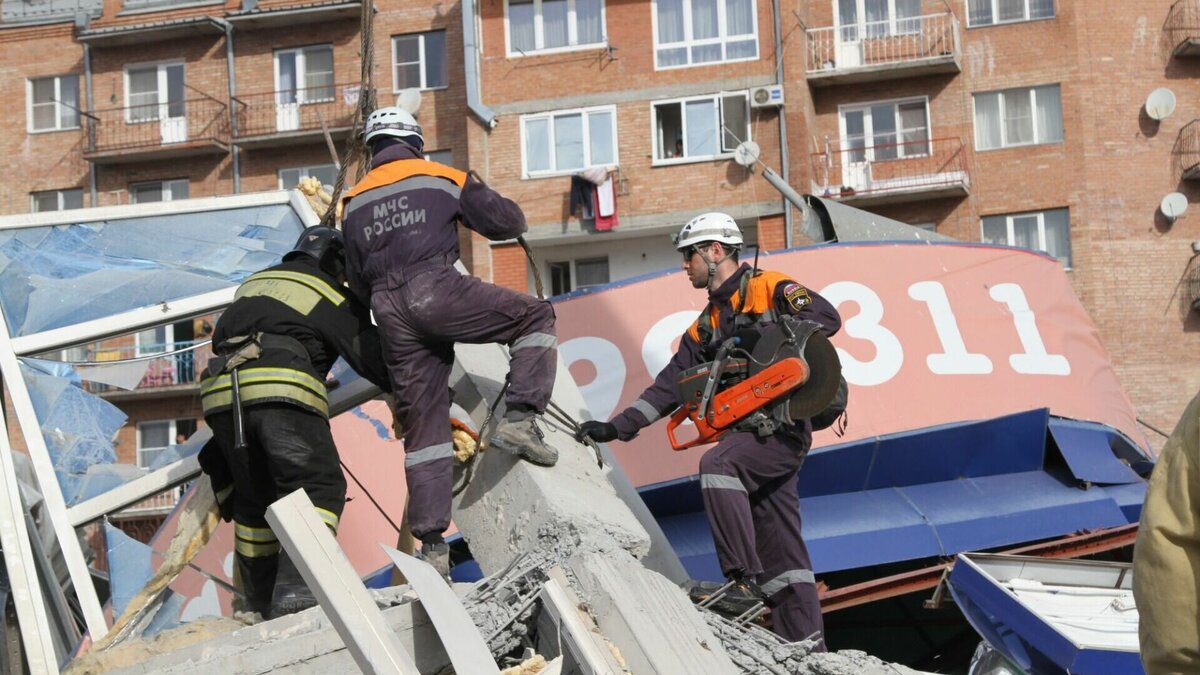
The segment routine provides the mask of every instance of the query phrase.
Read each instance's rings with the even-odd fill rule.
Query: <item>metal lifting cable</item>
[[[337,208],[344,190],[348,168],[353,164],[358,166],[356,178],[361,179],[366,164],[367,150],[360,137],[360,130],[366,118],[376,107],[376,99],[372,75],[374,62],[373,53],[373,17],[375,10],[372,0],[363,0],[360,21],[360,55],[361,59],[359,101],[352,120],[351,133],[348,139],[334,187],[333,196],[329,207],[322,217],[321,224],[330,227],[336,227]]]

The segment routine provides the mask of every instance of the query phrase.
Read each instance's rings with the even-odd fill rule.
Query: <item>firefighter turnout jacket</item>
[[[370,321],[367,309],[346,293],[345,288],[307,256],[300,257],[253,274],[237,290],[234,301],[218,319],[213,338],[214,351],[220,355],[223,343],[232,338],[262,334],[262,351],[260,356],[238,368],[240,396],[243,407],[270,402],[284,402],[329,417],[325,379],[339,355],[358,373],[385,391],[392,391],[377,332]],[[231,375],[226,372],[206,372],[200,385],[204,416],[230,409],[232,402]]]
[[[651,385],[629,407],[612,419],[620,440],[630,440],[644,427],[671,413],[681,405],[677,383],[681,373],[687,369],[713,359],[722,339],[732,336],[738,330],[753,329],[753,324],[784,314],[819,323],[825,336],[832,336],[840,329],[841,321],[836,309],[825,299],[782,273],[770,271],[753,271],[749,265],[743,264],[740,269],[709,295],[709,306],[684,333],[680,340],[679,348]],[[806,430],[797,429],[796,433],[808,440],[812,435]]]

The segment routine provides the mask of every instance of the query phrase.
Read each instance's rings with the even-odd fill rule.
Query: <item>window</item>
[[[432,32],[395,36],[392,41],[393,86],[395,92],[407,88],[430,89],[446,87],[448,82],[445,31],[432,31]]]
[[[982,239],[984,243],[1006,245],[1030,249],[1044,252],[1057,259],[1067,268],[1071,268],[1071,254],[1068,209],[1063,208],[1042,211],[1005,215],[990,216],[982,218]]]
[[[318,45],[292,49],[279,50],[275,51],[275,75],[277,104],[301,104],[334,100],[333,49],[331,45]]]
[[[130,186],[130,193],[131,203],[145,203],[186,199],[189,195],[189,184],[186,178],[174,180],[150,182],[134,184]]]
[[[1055,17],[1054,0],[968,0],[968,27],[974,27]]]
[[[915,100],[876,103],[863,106],[843,107],[840,111],[843,146],[849,162],[864,162],[930,155],[928,100],[923,98]]]
[[[1025,145],[1061,142],[1063,138],[1063,129],[1060,86],[1056,84],[1029,88],[1013,89],[974,95],[974,109],[976,133],[976,150],[984,150]]]
[[[55,211],[83,208],[83,189],[68,189],[66,190],[54,190],[31,193],[31,210],[33,213]]]
[[[448,166],[454,166],[453,159],[453,153],[449,150],[436,150],[426,152],[424,156],[426,160],[439,163]]]
[[[335,164],[318,165],[281,169],[278,173],[280,189],[295,189],[299,184],[301,179],[305,177],[316,177],[328,191],[332,192],[332,187],[336,182],[338,170]]]
[[[920,20],[921,0],[836,0],[838,25],[840,32],[840,40],[844,43],[851,43],[866,39],[875,39],[898,35],[919,34],[921,29]]]
[[[654,28],[656,67],[660,69],[733,61],[758,59],[757,44],[757,17],[753,0],[655,0]]]
[[[141,422],[137,423],[137,466],[144,468],[157,468],[154,464],[156,459],[176,445],[183,443],[194,434],[197,428],[197,422],[193,419],[179,419]]]
[[[522,116],[523,175],[528,176],[579,171],[587,167],[611,165],[617,163],[616,122],[615,107],[602,107]]]
[[[560,295],[571,291],[609,283],[609,262],[607,257],[596,257],[559,262],[552,262],[548,264],[552,295]],[[572,285],[572,277],[576,278],[576,283]]]
[[[126,120],[131,123],[178,119],[185,119],[184,82],[184,65],[180,63],[172,64],[156,64],[128,67],[126,71]]]
[[[605,40],[603,27],[604,23],[604,11],[603,0],[507,0],[508,52],[510,56],[542,51],[566,49],[603,44]]]
[[[655,163],[684,159],[692,160],[712,158],[732,153],[740,142],[750,139],[748,96],[745,92],[654,103],[652,107],[655,138]]]
[[[28,115],[28,131],[33,132],[51,131],[76,128],[80,127],[78,75],[66,75],[33,79],[28,80],[27,87]]]

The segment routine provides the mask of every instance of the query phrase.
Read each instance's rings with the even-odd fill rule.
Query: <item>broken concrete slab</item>
[[[539,598],[542,604],[542,611],[538,623],[538,651],[544,655],[555,656],[562,660],[565,671],[582,675],[623,675],[630,672],[617,658],[611,645],[600,632],[590,614],[585,610],[586,606],[574,592],[561,568],[555,567],[549,571],[550,578],[545,584]]]

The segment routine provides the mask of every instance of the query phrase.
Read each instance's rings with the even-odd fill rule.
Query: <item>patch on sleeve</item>
[[[811,297],[808,291],[803,285],[793,282],[784,287],[783,293],[786,300],[793,310],[798,311],[812,302]]]

